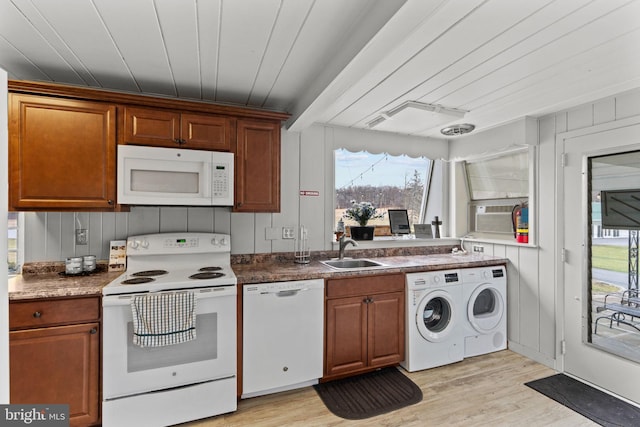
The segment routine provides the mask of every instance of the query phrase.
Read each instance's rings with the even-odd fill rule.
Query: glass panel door
[[[586,338],[587,342],[603,350],[634,361],[640,361],[640,299],[638,293],[638,231],[640,227],[640,150],[620,153],[589,157],[587,165],[588,169],[589,225],[589,233],[588,256],[591,276],[588,289],[588,297],[590,308],[587,312],[590,325]]]
[[[629,235],[632,230],[625,224],[624,228],[611,228],[611,218],[607,218],[606,191],[640,188],[640,122],[632,126],[568,137],[557,142],[558,154],[564,153],[564,166],[560,166],[558,196],[560,217],[558,226],[561,230],[559,253],[564,253],[564,258],[559,264],[559,295],[562,299],[564,344],[558,353],[565,372],[635,402],[640,402],[640,388],[629,378],[640,378],[640,347],[630,345],[632,338],[640,335],[633,328],[615,319],[611,322],[611,316],[623,311],[625,291],[629,289],[629,256],[634,251],[629,249]],[[619,305],[605,305],[605,299],[611,302]],[[622,319],[631,322],[628,313]],[[564,357],[560,354],[564,346]]]

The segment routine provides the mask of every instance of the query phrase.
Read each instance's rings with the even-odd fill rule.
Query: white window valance
[[[448,155],[448,141],[439,139],[401,135],[392,133],[359,129],[332,127],[324,127],[326,141],[333,150],[343,148],[352,152],[365,151],[376,154],[385,153],[398,156],[403,154],[413,158],[424,157],[435,160],[438,159],[447,159]]]

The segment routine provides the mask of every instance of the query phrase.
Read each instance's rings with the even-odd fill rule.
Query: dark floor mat
[[[617,398],[563,374],[557,374],[552,376],[529,382],[524,384],[599,424],[607,427],[626,426],[640,426],[640,408],[636,407]]]
[[[365,374],[315,385],[314,387],[324,403],[331,412],[340,417],[351,420],[368,418],[402,408],[420,402],[422,398],[422,392],[418,386],[396,368],[392,367]]]

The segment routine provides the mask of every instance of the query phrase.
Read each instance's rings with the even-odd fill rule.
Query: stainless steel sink
[[[335,259],[331,260],[322,261],[320,262],[332,268],[339,269],[357,269],[377,267],[381,267],[385,266],[384,264],[374,261],[367,259]]]

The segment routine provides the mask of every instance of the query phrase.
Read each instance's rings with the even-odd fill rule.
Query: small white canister
[[[65,272],[67,274],[78,274],[82,273],[83,269],[83,257],[66,257]]]
[[[83,271],[86,272],[93,272],[96,268],[96,256],[94,255],[87,255],[83,257]]]

